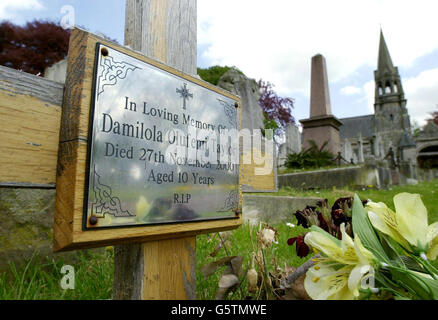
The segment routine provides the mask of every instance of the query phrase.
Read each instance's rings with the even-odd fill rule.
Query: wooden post
[[[186,238],[178,239],[153,241],[140,244],[133,244],[115,246],[114,271],[114,299],[196,299],[196,236],[191,236]],[[158,60],[187,74],[196,75],[197,71],[197,35],[196,12],[196,0],[126,0],[125,45],[130,47],[153,59]]]

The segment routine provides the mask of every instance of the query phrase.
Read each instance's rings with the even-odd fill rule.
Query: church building
[[[368,158],[379,160],[387,159],[393,164],[398,165],[403,162],[417,165],[417,159],[424,141],[416,141],[412,134],[411,125],[401,78],[397,67],[393,65],[391,57],[381,30],[377,69],[374,73],[375,89],[374,114],[340,119],[343,125],[339,129],[341,144],[341,152],[344,158],[355,163],[362,163]],[[428,128],[429,131],[433,131],[428,142],[438,147],[438,126],[432,124],[428,126],[437,128]],[[438,151],[435,156],[438,157]]]

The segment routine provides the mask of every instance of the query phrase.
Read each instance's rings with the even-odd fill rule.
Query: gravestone
[[[62,83],[66,82],[65,81],[67,69],[67,59],[64,59],[60,61],[45,69],[44,74],[44,78],[46,78],[50,80]]]
[[[327,70],[325,58],[320,53],[312,58],[311,77],[311,91],[310,114],[310,118],[299,121],[303,124],[303,148],[305,149],[311,146],[309,141],[313,139],[320,148],[325,142],[328,142],[326,149],[335,155],[340,151],[340,143],[339,128],[343,123],[332,114],[329,91]]]
[[[252,131],[254,129],[264,129],[264,118],[262,110],[258,102],[260,98],[259,88],[256,81],[247,77],[232,67],[218,80],[218,87],[222,88],[240,97],[242,102],[242,111],[243,115],[242,120],[242,129],[246,128]]]
[[[344,159],[350,163],[353,161],[354,163],[354,156],[350,140],[344,139],[341,146],[341,154]]]
[[[363,163],[365,161],[364,154],[364,149],[362,136],[359,132],[358,145],[358,161],[359,163]]]
[[[247,77],[236,69],[231,68],[218,80],[218,87],[222,88],[240,97],[242,106],[242,130],[248,132],[252,141],[252,147],[255,148],[255,139],[259,139],[261,149],[256,152],[252,149],[251,163],[243,163],[241,171],[242,192],[277,192],[277,158],[275,154],[276,150],[272,147],[272,152],[267,148],[268,144],[266,139],[261,135],[255,135],[254,130],[259,130],[264,128],[264,117],[262,109],[258,102],[260,98],[260,92],[256,81]],[[262,174],[256,173],[261,167],[272,168],[269,170],[262,170]],[[243,153],[244,160],[248,153]]]
[[[298,128],[295,124],[288,123],[285,129],[285,142],[279,146],[278,166],[283,166],[286,161],[288,154],[301,152],[302,148],[301,143],[301,134]]]

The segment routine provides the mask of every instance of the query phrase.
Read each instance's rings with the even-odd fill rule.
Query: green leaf
[[[407,269],[396,268],[390,267],[391,274],[395,281],[396,279],[400,285],[410,292],[415,297],[423,300],[438,299],[438,284],[436,280],[429,279]]]
[[[389,264],[390,260],[385,252],[373,227],[368,217],[360,199],[356,193],[354,199],[352,213],[352,219],[353,231],[355,235],[359,237],[364,247],[371,251],[376,257],[379,260]]]

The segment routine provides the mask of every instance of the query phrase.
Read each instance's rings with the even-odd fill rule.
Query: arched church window
[[[393,114],[390,114],[390,119],[393,123],[394,118]]]
[[[378,92],[379,96],[383,95],[383,89],[380,85],[378,88]]]
[[[392,91],[391,86],[389,82],[387,82],[385,86],[385,94],[391,93]]]
[[[396,81],[394,84],[394,88],[393,86],[394,90],[393,89],[394,93],[398,93],[398,84]]]

